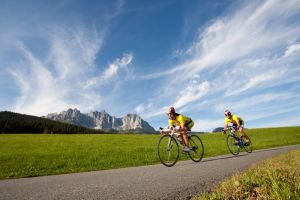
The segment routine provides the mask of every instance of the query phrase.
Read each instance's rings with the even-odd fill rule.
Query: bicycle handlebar
[[[160,127],[160,133],[163,134],[161,133],[172,135],[176,134],[175,135],[181,134],[180,133],[179,129],[172,128],[174,129],[167,128],[163,129],[165,128]]]
[[[223,132],[226,133],[227,130],[230,131],[234,130],[234,126],[230,125],[228,125],[225,131],[223,128]]]

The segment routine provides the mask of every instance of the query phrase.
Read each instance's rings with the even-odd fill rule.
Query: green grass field
[[[203,194],[197,198],[193,198],[196,200],[213,200],[232,199],[232,200],[247,199],[300,199],[300,150],[295,150],[278,156],[255,165],[245,172],[237,174],[225,180],[219,185],[214,188],[212,192]]]
[[[37,176],[55,174],[79,172],[86,171],[110,169],[134,166],[149,165],[159,163],[156,151],[156,146],[160,135],[110,134],[95,134],[89,135],[77,134],[72,135],[32,134],[0,134],[0,179]],[[250,136],[253,143],[254,149],[259,149],[296,144],[300,144],[300,127],[287,127],[285,128],[253,129],[249,129],[246,133]],[[204,157],[220,155],[229,153],[226,144],[226,135],[218,133],[216,134],[204,134],[199,136],[203,140],[205,151]],[[188,159],[186,155],[181,155],[180,160]]]

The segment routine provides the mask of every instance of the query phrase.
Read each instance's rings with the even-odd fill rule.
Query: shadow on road
[[[234,155],[228,155],[223,157],[213,158],[207,158],[204,160],[200,162],[208,162],[217,160],[221,160],[226,159],[235,158],[248,155],[249,154],[241,154],[237,155],[236,156]]]
[[[249,155],[248,154],[248,153],[246,154],[241,154],[234,156],[236,155],[229,155],[217,157],[212,157],[204,158],[204,160],[201,160],[200,163],[205,162],[203,163],[208,162],[219,160],[222,160],[236,158],[243,156]],[[190,165],[192,165],[196,163],[194,162],[188,162],[190,163],[186,163],[182,164],[181,162],[181,166]]]

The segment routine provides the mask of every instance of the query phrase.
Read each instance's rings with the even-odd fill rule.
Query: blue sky
[[[7,1],[0,0],[0,109],[40,116],[72,108],[76,108],[84,112],[105,110],[112,115],[120,117],[130,113],[137,113],[155,128],[168,125],[166,113],[169,106],[174,106],[177,111],[191,117],[195,122],[194,131],[210,131],[217,126],[223,126],[224,110],[228,109],[244,119],[247,128],[300,125],[300,5],[298,0],[267,1],[259,0],[248,1],[216,0],[172,0],[160,1],[122,0],[79,1],[73,0],[47,1]]]

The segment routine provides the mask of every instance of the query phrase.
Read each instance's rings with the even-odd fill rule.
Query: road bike
[[[183,140],[182,138],[181,138],[179,130],[174,128],[175,129],[166,129],[160,128],[162,133],[164,134],[159,140],[158,142],[157,149],[158,156],[162,164],[168,167],[173,167],[171,166],[175,165],[179,158],[180,148],[184,147]],[[199,162],[202,160],[204,153],[204,147],[202,141],[198,135],[194,134],[190,134],[192,133],[188,132],[189,144],[190,151],[185,153],[191,158],[189,159],[193,160],[195,162]]]
[[[235,134],[236,128],[233,126],[228,126],[227,129],[228,131],[229,129],[230,133],[227,137],[227,145],[230,152],[234,155],[238,155],[240,151],[242,148],[245,149],[246,152],[251,153],[253,149],[251,140],[250,140],[249,136],[245,135],[241,138],[239,137]]]

